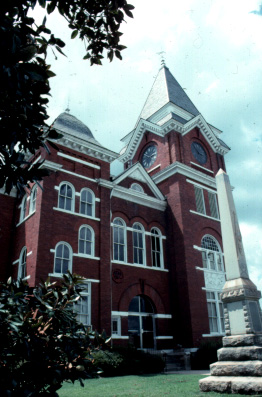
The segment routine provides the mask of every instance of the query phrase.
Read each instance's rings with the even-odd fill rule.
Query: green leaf
[[[48,71],[46,72],[48,77],[50,77],[48,78],[52,77],[56,76],[56,74],[50,70],[46,70]]]
[[[74,30],[71,35],[71,39],[74,39],[78,34],[78,30]]]
[[[47,10],[48,14],[51,14],[54,10],[56,8],[57,2],[58,1],[54,0],[52,2],[47,5]]]

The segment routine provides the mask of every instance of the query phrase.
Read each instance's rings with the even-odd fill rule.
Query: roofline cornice
[[[175,174],[180,174],[185,176],[191,179],[206,185],[212,188],[216,189],[216,182],[215,178],[207,175],[190,167],[179,162],[175,162],[165,168],[152,176],[153,181],[157,184],[158,184]]]
[[[109,163],[110,163],[119,157],[119,154],[103,147],[92,143],[77,137],[71,135],[64,132],[61,132],[64,136],[58,140],[52,140],[53,142],[65,147],[70,148],[74,150],[87,155]]]
[[[173,119],[169,120],[161,126],[153,123],[147,120],[140,119],[140,120],[130,140],[124,153],[119,156],[118,160],[124,163],[132,159],[142,139],[143,134],[146,130],[155,134],[163,137],[172,130],[179,132],[182,136],[185,135],[193,129],[193,128],[198,127],[207,141],[215,152],[224,155],[228,153],[229,149],[221,145],[218,140],[215,134],[205,120],[201,114],[199,114],[185,124],[183,124]]]

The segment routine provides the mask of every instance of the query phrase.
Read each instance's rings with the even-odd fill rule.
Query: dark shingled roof
[[[92,133],[88,127],[74,116],[68,113],[64,112],[63,111],[56,119],[53,124],[53,128],[65,133],[69,134],[77,138],[79,138],[94,144],[97,145],[102,146],[94,137]]]
[[[165,105],[170,102],[176,105],[192,114],[193,116],[197,116],[199,112],[195,106],[189,98],[183,89],[172,75],[167,67],[163,66],[160,70],[156,78],[148,97],[141,113],[139,119],[142,118],[146,120]]]

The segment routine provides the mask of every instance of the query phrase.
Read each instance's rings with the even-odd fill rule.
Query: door
[[[128,330],[130,338],[130,341],[136,348],[153,349],[155,348],[155,334],[154,313],[155,311],[152,302],[146,296],[138,295],[132,299],[129,306],[128,323]]]

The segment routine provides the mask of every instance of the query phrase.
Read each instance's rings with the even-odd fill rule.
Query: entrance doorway
[[[131,301],[129,305],[128,314],[128,332],[131,340],[135,347],[139,348],[150,349],[155,349],[155,325],[154,316],[155,310],[152,301],[147,297],[143,295],[139,295],[134,297]]]

